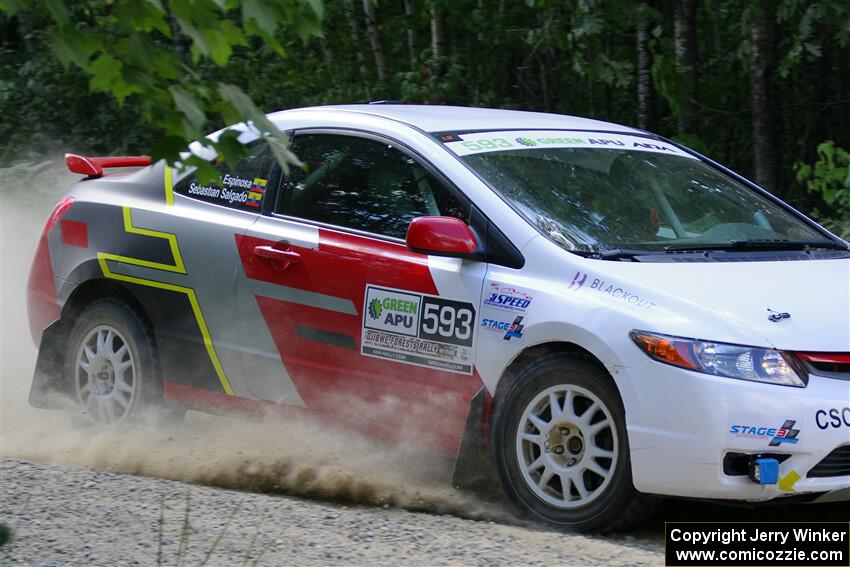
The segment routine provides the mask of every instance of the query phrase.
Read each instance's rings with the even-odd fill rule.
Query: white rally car
[[[70,169],[87,175],[58,205],[45,228],[30,278],[30,315],[34,337],[41,347],[30,403],[49,408],[52,390],[70,394],[96,421],[121,421],[151,404],[306,412],[339,424],[435,447],[457,457],[457,481],[494,470],[517,507],[533,517],[576,529],[619,529],[635,523],[652,510],[653,494],[741,501],[841,499],[850,493],[850,252],[847,244],[773,196],[708,159],[663,138],[619,125],[558,115],[482,109],[396,105],[355,105],[283,111],[268,117],[292,136],[292,149],[306,165],[284,173],[251,126],[236,125],[251,155],[233,166],[222,166],[221,182],[203,185],[191,173],[138,157],[101,158],[67,157]],[[103,168],[147,165],[128,175],[104,176]]]

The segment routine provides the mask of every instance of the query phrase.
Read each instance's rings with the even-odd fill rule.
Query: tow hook
[[[774,485],[778,483],[779,462],[776,458],[762,457],[756,455],[750,461],[748,469],[748,477],[755,483],[763,485]]]

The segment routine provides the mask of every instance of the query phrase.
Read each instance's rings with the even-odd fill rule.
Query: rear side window
[[[195,199],[244,211],[260,213],[266,192],[280,182],[280,168],[268,144],[260,140],[249,147],[249,155],[231,167],[226,162],[217,167],[222,172],[219,184],[200,185],[192,174],[188,176],[175,185],[174,189],[177,193]]]
[[[279,194],[275,211],[280,214],[394,238],[404,239],[410,221],[420,216],[453,216],[469,223],[470,206],[467,200],[445,185],[418,162],[388,143],[352,136],[324,134],[306,134],[295,137],[292,149],[305,165],[304,169],[292,168]]]

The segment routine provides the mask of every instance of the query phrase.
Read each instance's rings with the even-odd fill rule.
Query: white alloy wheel
[[[134,354],[126,338],[113,326],[106,324],[101,324],[92,328],[80,343],[75,360],[75,388],[77,400],[87,412],[92,420],[103,423],[121,422],[128,415],[138,395],[138,373],[134,358]]]
[[[528,487],[537,497],[552,507],[566,509],[586,506],[604,493],[616,470],[618,455],[618,434],[611,412],[599,398],[587,389],[574,385],[554,385],[540,392],[527,405],[519,421],[515,439],[515,449],[522,476]]]

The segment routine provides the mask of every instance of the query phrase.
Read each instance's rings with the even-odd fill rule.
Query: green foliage
[[[831,228],[836,229],[845,238],[850,238],[850,152],[839,147],[832,141],[826,141],[817,146],[817,160],[813,165],[801,163],[795,164],[796,179],[807,188],[809,192],[814,193],[825,205],[824,210],[817,207],[813,209],[813,214],[818,218],[826,222]]]
[[[41,16],[53,54],[67,71],[77,67],[87,77],[90,92],[111,95],[120,107],[132,102],[144,122],[156,128],[162,135],[152,145],[152,157],[176,163],[191,141],[198,140],[229,160],[241,155],[234,136],[213,140],[204,137],[206,131],[216,124],[246,121],[251,123],[269,143],[282,164],[299,163],[287,148],[288,138],[272,124],[239,86],[220,81],[204,80],[197,71],[205,65],[226,66],[237,48],[250,48],[252,40],[282,55],[284,49],[276,34],[285,29],[293,32],[303,41],[321,34],[322,4],[320,0],[290,0],[279,2],[266,2],[262,0],[171,0],[166,6],[158,0],[119,0],[68,6],[60,0],[43,0],[32,4],[6,4],[5,9],[11,15]],[[201,180],[214,180],[217,171],[204,160],[192,154],[181,163],[197,167]]]
[[[294,163],[283,136],[266,122],[262,113],[292,107],[386,99],[417,103],[470,105],[558,112],[635,125],[638,115],[636,33],[639,23],[648,25],[653,98],[649,128],[679,141],[751,177],[753,150],[750,81],[754,3],[741,0],[698,0],[694,25],[696,51],[695,80],[677,70],[673,23],[675,3],[625,0],[412,0],[413,15],[405,15],[404,3],[373,0],[377,21],[374,30],[386,58],[386,80],[379,83],[362,1],[276,0],[88,0],[84,2],[0,0],[0,162],[15,159],[39,160],[55,150],[102,153],[145,152],[174,161],[190,141],[233,122],[251,120],[268,137],[279,159]],[[773,38],[772,115],[781,195],[801,208],[836,215],[824,192],[810,191],[795,175],[794,162],[815,163],[815,147],[821,140],[834,139],[836,148],[850,146],[850,2],[834,0],[775,0],[770,11]],[[219,138],[214,149],[227,160],[237,159],[242,150],[232,133]],[[441,57],[432,52],[433,6],[443,26]],[[692,113],[692,130],[679,135],[678,120],[685,111]]]

